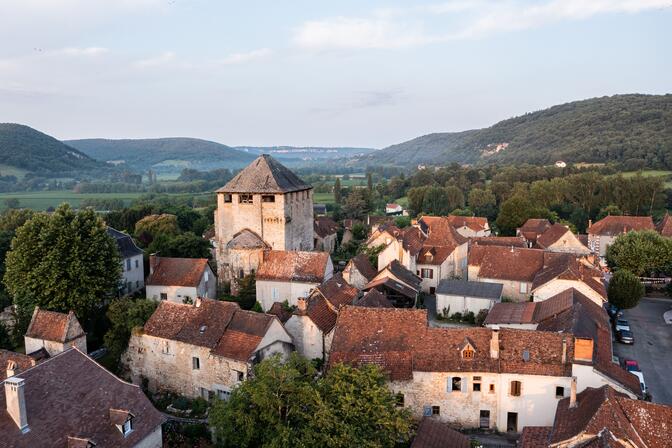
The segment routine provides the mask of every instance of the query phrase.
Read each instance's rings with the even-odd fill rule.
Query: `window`
[[[429,278],[429,279],[433,278],[433,269],[427,269],[423,268],[422,270],[421,268],[421,278]]]
[[[440,406],[432,406],[432,415],[440,415]]]
[[[140,285],[139,280],[136,280],[136,286],[135,284],[136,288],[139,288],[139,283]]]
[[[200,396],[205,399],[207,400],[209,397],[209,390],[205,388],[201,387],[199,388],[200,392]]]
[[[521,294],[523,294],[527,293],[527,284],[525,282],[521,282],[520,284],[520,288],[519,290]]]
[[[271,295],[273,300],[278,300],[279,298],[279,293],[278,289],[274,287],[271,291]]]
[[[514,412],[508,412],[507,415],[507,431],[510,432],[517,432],[517,426],[518,414]]]
[[[222,400],[227,400],[230,398],[231,392],[229,391],[218,389],[217,392],[217,397]]]
[[[230,194],[224,194],[224,202],[227,203],[231,203],[232,201],[232,195]]]
[[[491,394],[495,392],[495,386],[494,384],[490,384],[489,387],[489,393],[491,393]]]
[[[511,381],[510,386],[510,395],[515,396],[520,396],[521,394],[521,382],[519,381]]]
[[[404,394],[400,392],[396,394],[395,399],[395,403],[397,407],[403,407],[404,405]]]
[[[474,357],[474,350],[470,348],[465,348],[462,353],[463,358],[466,359],[473,359]]]
[[[130,259],[126,259],[126,270],[129,271],[131,270],[131,261]]]
[[[564,390],[565,388],[561,386],[556,386],[556,398],[563,398],[565,393]]]
[[[275,202],[275,196],[273,195],[262,195],[262,202],[271,203]]]
[[[482,429],[488,429],[490,426],[490,411],[488,410],[480,410],[480,416],[479,427]]]
[[[249,194],[240,194],[239,197],[239,203],[242,204],[252,204],[253,202],[253,195]]]
[[[236,381],[240,382],[244,381],[244,372],[235,370],[233,370],[233,376]]]
[[[139,260],[136,259],[135,262],[135,267],[136,269],[139,268]]]
[[[200,368],[200,359],[197,357],[192,357],[192,369],[195,370],[199,370]]]
[[[126,436],[132,432],[133,428],[132,418],[130,418],[123,424],[122,428],[122,432],[124,436]]]
[[[460,377],[452,377],[451,386],[451,390],[454,391],[461,391],[462,387],[462,378]]]
[[[164,301],[167,300],[167,293],[160,293],[160,300]]]
[[[162,352],[165,354],[169,354],[169,345],[168,341],[164,341],[162,348]]]
[[[473,379],[473,392],[480,392],[481,390],[481,377],[479,376],[474,376]]]

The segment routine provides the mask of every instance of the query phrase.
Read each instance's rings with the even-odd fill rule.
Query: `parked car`
[[[616,333],[616,338],[618,342],[625,344],[634,344],[634,336],[632,332],[628,330],[618,330]]]
[[[628,359],[624,359],[624,369],[631,372],[634,371],[640,371],[640,369],[637,361]]]
[[[620,317],[623,313],[621,310],[612,304],[606,302],[605,307],[605,308],[610,318],[613,319]]]
[[[615,330],[616,332],[624,330],[630,331],[630,329],[629,322],[625,319],[616,319],[614,323]]]
[[[648,392],[644,379],[643,374],[641,371],[631,371],[630,373],[638,377],[640,384],[641,389],[643,394],[647,394]]]

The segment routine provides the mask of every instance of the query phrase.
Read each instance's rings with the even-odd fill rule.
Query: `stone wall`
[[[309,359],[320,358],[321,360],[324,356],[325,347],[323,345],[323,333],[308,316],[293,314],[285,324],[285,327],[293,339],[297,352],[301,355]]]
[[[139,254],[122,260],[122,281],[124,288],[124,294],[130,294],[144,288],[144,272],[143,255]],[[130,269],[128,269],[128,265],[126,260],[130,260]]]
[[[136,444],[133,448],[162,448],[163,444],[162,433],[162,427],[160,424],[155,430],[141,441]]]
[[[33,353],[43,348],[52,356],[62,352],[71,347],[76,347],[84,353],[88,353],[87,350],[86,336],[82,334],[82,336],[66,343],[62,343],[55,341],[50,341],[41,339],[37,339],[24,336],[25,352],[28,354]]]
[[[198,291],[196,287],[170,286],[146,285],[146,297],[151,300],[160,301],[161,299],[161,293],[165,293],[167,296],[167,300],[176,303],[182,303],[188,297],[193,301],[198,295]]]
[[[275,302],[283,302],[287,300],[290,306],[297,306],[297,298],[301,297],[306,298],[310,293],[320,283],[305,283],[286,281],[258,280],[256,282],[256,297],[264,311],[268,311]],[[332,276],[329,276],[325,281]]]
[[[592,300],[596,304],[601,307],[603,306],[605,299],[598,293],[583,282],[570,280],[556,279],[541,286],[535,289],[533,296],[535,302],[542,301],[547,299],[570,288],[574,288]]]

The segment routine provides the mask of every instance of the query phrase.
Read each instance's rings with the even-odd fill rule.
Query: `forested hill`
[[[649,95],[631,94],[597,98],[568,103],[502,121],[488,128],[454,133],[435,133],[413,139],[356,159],[356,163],[410,166],[421,164],[444,165],[452,162],[473,164],[484,163],[514,163],[549,164],[559,160],[567,162],[626,162],[632,159],[642,160],[647,167],[672,169],[672,94],[662,95]]]
[[[11,123],[0,123],[0,164],[44,176],[56,176],[75,173],[79,174],[107,168],[104,164],[96,161],[74,148],[50,136],[24,125]]]
[[[240,168],[251,162],[257,156],[215,142],[193,138],[158,138],[154,139],[124,139],[118,140],[96,139],[71,140],[64,142],[96,159],[119,164],[123,163],[131,169],[142,171],[152,168],[158,171],[180,172],[184,168],[191,168],[201,170],[209,170],[219,168],[227,168],[231,169]]]

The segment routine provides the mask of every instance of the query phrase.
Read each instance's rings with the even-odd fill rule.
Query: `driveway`
[[[614,342],[614,352],[621,360],[624,358],[633,359],[637,361],[644,376],[645,381],[654,402],[668,405],[672,405],[672,347],[672,325],[665,322],[663,315],[672,309],[672,300],[659,298],[643,298],[636,308],[624,311],[624,318],[628,320],[635,337],[635,344],[630,346]]]

